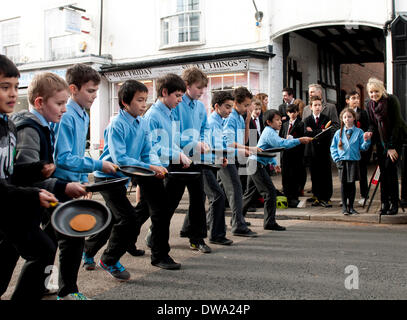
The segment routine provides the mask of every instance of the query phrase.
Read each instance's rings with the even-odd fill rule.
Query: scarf
[[[375,121],[373,121],[377,126],[380,134],[381,131],[381,139],[383,144],[388,139],[388,135],[387,134],[389,130],[389,120],[387,114],[387,98],[383,97],[377,102],[373,101],[372,99],[369,103],[369,115],[371,119],[375,119]]]

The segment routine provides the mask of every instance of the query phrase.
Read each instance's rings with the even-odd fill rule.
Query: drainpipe
[[[100,0],[100,22],[99,39],[99,50],[98,52],[100,57],[102,54],[102,37],[103,19],[103,12],[104,14],[103,5],[103,0]]]

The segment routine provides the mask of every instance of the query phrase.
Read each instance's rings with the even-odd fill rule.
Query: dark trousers
[[[114,222],[111,229],[107,246],[101,257],[102,262],[107,265],[113,265],[120,260],[120,259],[126,252],[129,247],[135,243],[138,235],[135,231],[140,223],[141,217],[137,214],[135,209],[127,197],[127,190],[125,186],[118,187],[103,191],[100,192],[104,199],[107,206],[110,210],[114,218]],[[106,235],[105,233],[101,238],[98,246],[100,246],[102,241]],[[95,178],[96,183],[107,179],[103,179]]]
[[[378,162],[380,169],[380,179],[381,201],[383,203],[387,203],[389,202],[398,204],[399,199],[399,195],[398,172],[398,159],[396,162],[392,162],[391,160],[384,151],[382,145],[376,145],[377,154],[378,158]],[[400,156],[400,150],[397,150],[397,151]]]
[[[256,165],[256,170],[254,174],[248,176],[248,181],[246,191],[243,197],[243,212],[246,213],[249,207],[251,202],[256,195],[257,190],[264,199],[264,228],[269,227],[276,223],[276,199],[277,193],[273,183],[269,175],[265,166],[255,160],[249,160],[249,162],[252,162],[252,165]]]
[[[293,153],[291,154],[284,152],[282,156],[281,162],[282,174],[282,180],[283,192],[288,200],[298,200],[300,192],[303,188],[302,184],[302,180],[304,175],[305,168],[303,164],[303,160],[302,157],[298,157],[298,153]]]
[[[183,223],[182,232],[188,235],[190,241],[195,241],[206,238],[207,232],[204,191],[203,182],[203,178],[201,174],[198,178],[189,178],[167,177],[164,182],[165,184],[165,189],[168,195],[169,200],[171,216],[173,215],[181,200],[186,187],[189,194],[189,207]],[[201,172],[202,170],[201,166],[197,165],[192,165],[187,169],[182,169],[182,165],[176,165],[172,164],[168,167],[168,171],[197,171]]]
[[[243,213],[242,192],[242,188],[237,166],[234,164],[228,164],[225,168],[221,168],[218,172],[218,177],[221,181],[232,212],[232,232],[247,231],[248,228],[245,221]]]
[[[360,189],[360,194],[362,198],[367,198],[368,194],[368,173],[367,171],[371,156],[372,152],[372,148],[370,148],[366,151],[362,151],[361,154],[361,158],[359,162],[360,179],[359,183]]]
[[[56,248],[53,242],[41,228],[37,222],[25,225],[20,221],[14,221],[12,225],[2,221],[0,229],[0,255],[1,259],[0,268],[0,297],[7,289],[17,262],[20,256],[26,261],[23,266],[18,279],[17,284],[13,293],[11,299],[16,300],[40,300],[43,296],[45,288],[44,281],[48,275],[45,272],[47,266],[54,264],[54,260]]]
[[[53,210],[47,210],[45,219],[43,222],[43,229],[59,249],[59,257],[58,296],[63,297],[71,293],[79,292],[77,284],[78,273],[80,268],[85,238],[70,237],[57,232],[52,226],[50,220]],[[65,199],[58,199],[62,202],[70,200],[67,198]]]
[[[225,201],[226,197],[223,190],[219,185],[217,178],[217,170],[207,169],[203,169],[204,192],[208,198],[209,204],[209,209],[207,213],[207,223],[209,227],[210,239],[224,238],[226,236],[225,213]]]
[[[333,191],[332,172],[331,163],[331,159],[329,154],[322,154],[311,158],[311,163],[310,168],[313,194],[320,200],[327,201],[331,199]]]

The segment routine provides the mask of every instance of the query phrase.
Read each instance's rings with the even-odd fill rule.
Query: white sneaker
[[[365,198],[361,198],[358,202],[359,205],[363,206],[364,203],[366,199]]]

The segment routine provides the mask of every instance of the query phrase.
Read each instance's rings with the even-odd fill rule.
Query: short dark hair
[[[283,92],[287,92],[287,94],[293,96],[294,94],[294,93],[293,89],[289,87],[285,87],[282,91]]]
[[[7,56],[0,54],[0,75],[1,75],[8,78],[18,78],[20,77],[20,73],[16,66]]]
[[[356,95],[360,96],[359,92],[355,90],[354,90],[350,91],[350,92],[346,94],[345,99],[346,100],[350,99],[350,97]]]
[[[299,112],[299,106],[296,104],[291,104],[287,106],[286,112],[294,113],[295,112]]]
[[[157,95],[158,97],[162,97],[162,93],[163,89],[167,89],[168,93],[168,94],[172,94],[174,92],[178,91],[185,92],[186,90],[186,86],[184,80],[179,76],[175,74],[171,73],[169,73],[157,79],[156,86],[157,84],[156,92],[157,90]]]
[[[118,92],[118,97],[120,108],[122,109],[125,107],[123,103],[123,102],[129,105],[133,99],[134,96],[136,92],[147,92],[148,94],[148,88],[142,83],[136,80],[126,80],[121,86]]]
[[[263,115],[263,122],[264,126],[268,126],[267,121],[267,120],[271,122],[272,122],[275,116],[277,115],[281,117],[282,116],[280,112],[276,109],[268,109]]]
[[[235,89],[233,94],[234,98],[234,101],[238,103],[242,103],[247,98],[252,99],[253,97],[252,93],[245,87],[239,87]]]
[[[232,100],[233,101],[234,99],[230,91],[216,91],[218,92],[214,92],[212,98],[212,105],[214,109],[215,104],[217,104],[220,106],[228,100]]]
[[[318,96],[311,96],[310,99],[310,104],[311,106],[313,102],[316,101],[321,101],[322,103],[322,98],[321,98]]]
[[[69,86],[70,85],[74,85],[80,90],[82,86],[83,85],[90,81],[92,81],[97,85],[100,83],[101,79],[100,74],[96,70],[89,66],[84,64],[76,64],[66,70],[66,80]]]

